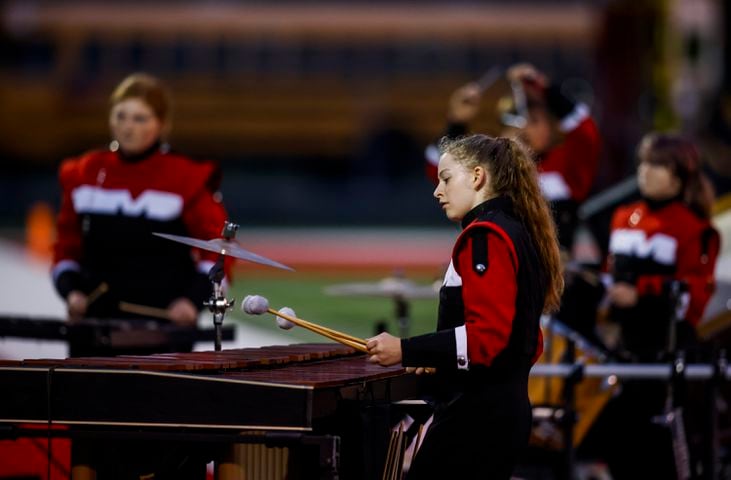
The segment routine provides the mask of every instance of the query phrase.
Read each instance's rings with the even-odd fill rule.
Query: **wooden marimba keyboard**
[[[187,442],[212,441],[226,444],[243,443],[248,448],[285,446],[299,453],[289,457],[290,467],[287,478],[367,479],[380,473],[386,454],[391,402],[418,396],[417,380],[414,375],[406,375],[401,367],[386,368],[368,363],[365,355],[339,343],[305,344],[204,352],[50,360],[0,361],[0,385],[4,386],[0,400],[0,433],[9,436],[57,435],[68,436],[174,439]],[[254,464],[269,464],[274,448],[263,448]],[[28,423],[48,425],[48,430],[26,427]],[[274,474],[255,478],[283,478]]]
[[[35,423],[83,426],[175,428],[197,429],[313,431],[318,420],[335,413],[341,400],[362,400],[396,401],[416,395],[416,383],[412,375],[404,375],[401,367],[386,368],[368,363],[365,356],[348,347],[337,344],[300,344],[296,345],[203,352],[110,357],[12,361],[0,361],[0,384],[5,392],[0,397],[0,423]]]

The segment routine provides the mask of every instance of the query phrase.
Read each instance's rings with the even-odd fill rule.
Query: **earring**
[[[113,140],[109,143],[109,147],[110,151],[114,152],[118,151],[119,147],[119,143],[117,140]]]

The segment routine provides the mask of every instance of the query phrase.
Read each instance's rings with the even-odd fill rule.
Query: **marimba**
[[[365,356],[348,347],[337,344],[300,344],[220,351],[110,357],[12,361],[0,361],[0,382],[5,393],[0,396],[0,424],[11,425],[20,434],[21,424],[68,425],[70,435],[118,434],[198,440],[204,438],[224,441],[295,442],[320,442],[320,467],[330,472],[322,478],[366,478],[379,470],[385,456],[389,422],[388,404],[418,395],[416,378],[399,367],[384,368],[367,362]],[[341,439],[343,462],[339,461]]]

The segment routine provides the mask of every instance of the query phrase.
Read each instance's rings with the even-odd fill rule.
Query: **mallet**
[[[264,297],[257,295],[249,295],[244,298],[241,307],[244,312],[251,315],[259,315],[265,313],[270,313],[287,321],[304,328],[365,353],[367,354],[366,341],[332,329],[300,319],[287,313],[270,308],[268,300]],[[277,320],[280,327],[285,328],[287,327]]]

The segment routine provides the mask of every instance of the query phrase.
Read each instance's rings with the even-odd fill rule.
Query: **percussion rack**
[[[725,349],[716,350],[713,363],[686,363],[683,351],[678,351],[672,361],[667,363],[641,364],[610,363],[600,364],[586,364],[575,360],[575,341],[569,338],[568,362],[553,364],[537,364],[533,366],[530,373],[531,377],[559,377],[564,379],[563,401],[561,407],[553,416],[561,423],[564,441],[562,478],[574,478],[575,453],[573,443],[573,426],[577,419],[575,407],[575,391],[578,384],[585,378],[605,378],[610,385],[616,384],[619,380],[663,380],[676,387],[686,381],[708,381],[707,397],[713,400],[718,394],[722,382],[731,380],[731,367],[728,363]],[[712,473],[710,478],[720,478],[719,455],[717,415],[717,406],[715,401],[708,401],[707,421],[712,432],[710,449],[706,453],[705,463],[710,466]],[[670,412],[658,416],[668,424],[678,421]]]
[[[531,370],[531,376],[544,377],[556,377],[569,378],[578,374],[580,378],[604,378],[613,377],[617,379],[651,379],[666,380],[675,376],[675,366],[668,364],[621,364],[615,363],[586,365],[579,362],[571,364],[535,364]],[[723,366],[708,364],[688,364],[683,366],[682,376],[689,380],[705,380],[720,377],[726,380],[731,380],[731,366]]]

